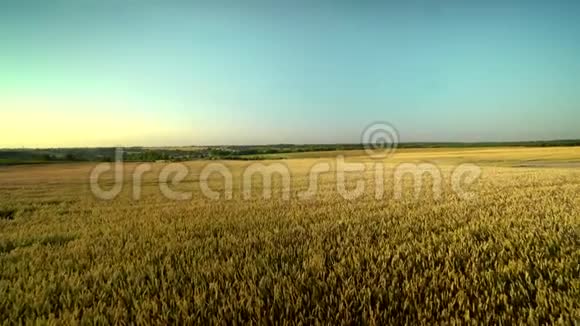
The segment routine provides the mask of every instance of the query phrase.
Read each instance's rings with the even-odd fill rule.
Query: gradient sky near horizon
[[[580,138],[580,1],[459,1],[244,1],[26,0],[22,1],[2,0],[0,10],[0,147],[134,146],[298,143],[358,143],[363,128],[374,121],[388,121],[398,128],[402,141],[500,141]]]

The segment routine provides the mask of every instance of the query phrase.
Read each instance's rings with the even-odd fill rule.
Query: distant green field
[[[0,165],[6,165],[25,164],[29,164],[48,163],[45,161],[33,160],[29,160],[9,159],[4,159],[0,158]]]
[[[273,144],[271,145],[252,145],[236,146],[232,145],[214,146],[149,147],[131,147],[123,148],[123,160],[137,162],[173,161],[216,160],[250,160],[300,158],[326,157],[337,151],[342,152],[347,156],[357,155],[365,148],[363,144]],[[116,148],[52,148],[50,149],[0,149],[0,164],[25,164],[49,162],[102,161],[115,161]],[[402,150],[440,150],[470,148],[494,148],[511,147],[515,148],[538,147],[566,147],[580,146],[580,140],[558,140],[554,141],[500,142],[465,143],[432,143],[426,142],[404,143],[398,144],[398,148]]]

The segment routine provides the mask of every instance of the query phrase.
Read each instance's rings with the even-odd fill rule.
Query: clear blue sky
[[[580,1],[267,1],[217,1],[57,0],[19,1],[1,0],[0,9],[0,147],[305,143],[358,142],[363,127],[376,120],[389,121],[399,129],[403,141],[487,141],[580,138]]]

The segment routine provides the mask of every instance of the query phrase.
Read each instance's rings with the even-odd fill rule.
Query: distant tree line
[[[267,158],[272,158],[272,154],[278,154],[317,151],[351,150],[364,149],[364,144],[313,144],[309,145],[285,144],[276,144],[272,145],[220,146],[207,146],[203,147],[154,149],[141,147],[129,147],[123,149],[123,161],[147,162],[164,161],[213,160],[219,159],[240,160],[257,160]],[[62,162],[78,162],[82,161],[101,162],[110,162],[115,160],[115,148],[57,148],[53,149],[20,149],[0,150],[0,164],[8,164]],[[580,146],[580,140],[558,140],[554,141],[495,142],[464,143],[456,142],[426,142],[404,143],[398,144],[398,148],[446,148],[479,147],[515,146],[528,147]]]

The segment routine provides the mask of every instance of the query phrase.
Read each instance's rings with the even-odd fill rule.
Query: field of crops
[[[262,183],[256,178],[253,196],[245,200],[241,193],[241,176],[246,166],[256,162],[234,161],[223,162],[233,173],[233,199],[212,200],[201,194],[199,173],[209,161],[187,162],[189,173],[185,180],[171,187],[192,192],[192,199],[179,201],[167,199],[160,191],[158,176],[165,163],[152,163],[152,171],[145,173],[140,200],[133,200],[131,173],[139,164],[130,162],[125,169],[125,185],[119,197],[109,201],[94,198],[89,186],[89,174],[95,164],[81,163],[0,167],[0,320],[6,323],[38,321],[124,323],[284,323],[372,324],[463,323],[551,323],[574,324],[580,320],[580,148],[515,148],[403,150],[384,160],[383,197],[377,200],[374,190],[378,179],[371,169],[362,174],[348,174],[346,187],[350,189],[363,179],[366,191],[357,199],[347,200],[336,191],[336,176],[332,171],[319,175],[317,195],[306,200],[297,195],[309,187],[308,171],[314,164],[326,161],[333,166],[334,156],[343,154],[348,162],[376,163],[361,151],[312,153],[298,153],[283,160],[259,161],[263,164],[282,163],[292,172],[290,200],[282,198],[280,178],[273,178],[271,199],[261,198]],[[403,198],[395,198],[394,169],[401,163],[429,162],[438,166],[443,176],[442,193],[439,199],[430,192],[433,182],[428,175],[418,197],[413,196],[413,179],[405,179]],[[469,187],[474,196],[469,200],[460,199],[451,189],[449,182],[453,167],[466,162],[477,164],[483,170],[479,180]],[[214,191],[225,185],[216,174],[209,180]],[[103,185],[110,184],[114,177],[108,173]]]

